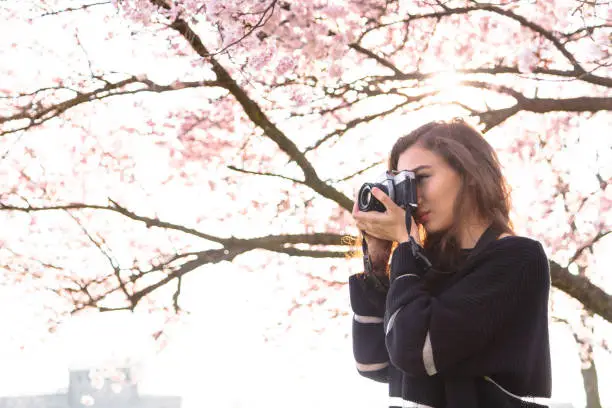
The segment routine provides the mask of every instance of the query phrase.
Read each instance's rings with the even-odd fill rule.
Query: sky
[[[350,406],[356,408],[385,407],[387,388],[357,375],[352,355],[350,334],[351,314],[333,319],[323,310],[299,310],[291,316],[286,316],[292,300],[306,286],[306,280],[293,272],[305,266],[295,259],[285,258],[279,264],[266,264],[266,253],[257,252],[240,258],[234,265],[225,263],[200,269],[186,277],[183,299],[191,313],[183,322],[173,327],[168,344],[160,351],[149,335],[151,317],[121,313],[75,317],[63,325],[52,336],[41,333],[40,317],[32,318],[40,305],[38,297],[7,287],[0,287],[0,327],[9,328],[0,332],[0,395],[28,395],[57,392],[68,387],[68,370],[128,364],[133,364],[143,394],[183,396],[183,408],[207,407],[230,408],[277,407]],[[570,333],[561,323],[550,326],[553,361],[553,401],[570,402],[577,408],[585,405],[577,350]],[[118,40],[107,55],[102,41],[93,30],[81,32],[81,40],[91,49],[100,49],[100,54],[91,57],[97,64],[132,59],[131,50],[121,47]],[[604,406],[612,407],[612,389],[603,384],[612,384],[612,356],[601,352],[597,357],[600,379],[600,392]],[[348,288],[330,295],[330,303],[348,312]],[[45,30],[49,43],[55,46],[73,34],[56,30]],[[132,66],[134,71],[155,66],[155,55],[138,60],[142,66]],[[359,262],[347,263],[346,276],[359,271]],[[601,253],[612,253],[612,245],[609,239]],[[161,64],[151,77],[162,76],[165,68]],[[4,31],[23,31],[4,25]],[[27,64],[24,70],[35,69],[37,64]],[[61,61],[57,60],[56,70],[62,71]],[[453,77],[442,79],[452,85]],[[601,262],[601,270],[611,262]],[[31,49],[31,59],[38,51]],[[251,264],[251,271],[241,267]],[[338,165],[330,160],[329,168]],[[8,35],[3,41],[13,41]]]

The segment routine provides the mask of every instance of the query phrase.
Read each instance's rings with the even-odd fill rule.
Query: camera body
[[[376,183],[364,183],[360,189],[358,195],[358,206],[359,210],[364,212],[371,211],[385,212],[386,209],[382,203],[371,194],[372,188],[377,187],[387,194],[397,205],[405,209],[412,211],[417,208],[417,181],[415,173],[407,170],[401,171],[386,171]]]

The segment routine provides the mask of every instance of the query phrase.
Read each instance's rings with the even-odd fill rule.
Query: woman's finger
[[[387,210],[390,210],[397,206],[390,197],[377,187],[372,188],[372,193],[376,199],[377,199],[384,205]]]

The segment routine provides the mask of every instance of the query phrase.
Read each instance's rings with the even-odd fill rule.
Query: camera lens
[[[369,211],[373,211],[384,212],[385,208],[383,204],[377,199],[372,194],[372,188],[376,187],[380,189],[387,194],[388,194],[387,188],[383,184],[373,183],[365,183],[361,188],[358,194],[358,204],[359,210],[364,212]]]
[[[372,199],[371,186],[366,184],[362,188],[359,195],[359,206],[360,210],[365,211],[370,209],[371,199]]]

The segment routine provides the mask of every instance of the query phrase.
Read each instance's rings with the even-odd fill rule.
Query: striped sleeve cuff
[[[424,267],[423,260],[425,257],[423,248],[417,244],[415,244],[419,249],[417,253],[422,257],[418,261],[413,254],[412,243],[410,242],[405,242],[400,244],[399,244],[392,254],[390,274],[391,274],[391,283],[397,278],[406,274],[412,274],[422,276],[427,271]]]
[[[372,364],[386,362],[389,360],[385,342],[384,330],[382,322],[363,323],[357,320],[357,316],[354,317],[352,325],[353,352],[355,360],[361,364]]]

